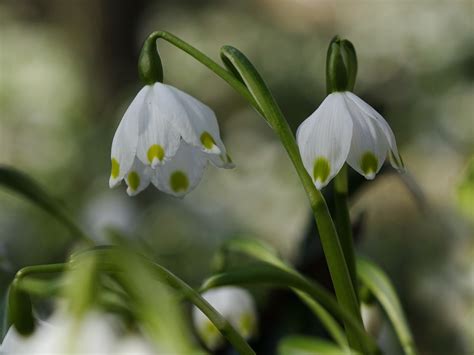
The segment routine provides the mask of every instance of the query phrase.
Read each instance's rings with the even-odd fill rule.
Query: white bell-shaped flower
[[[163,191],[176,196],[183,196],[192,190],[199,182],[208,161],[217,167],[230,168],[234,167],[221,140],[216,116],[210,108],[189,95],[173,87],[159,82],[155,82],[141,89],[125,113],[114,136],[111,153],[112,169],[109,183],[110,187],[116,187],[124,178],[128,186],[127,193],[132,196],[146,188],[150,182]]]
[[[116,319],[98,312],[89,312],[79,321],[63,311],[58,311],[49,318],[47,322],[41,321],[33,334],[27,337],[20,335],[11,325],[0,347],[0,354],[28,354],[32,355],[41,354],[123,354],[147,355],[165,353],[158,350],[142,336],[129,334],[120,334],[119,327],[115,327]]]
[[[367,179],[373,179],[380,169],[388,153],[390,153],[391,163],[397,170],[403,170],[403,163],[398,151],[394,134],[386,121],[376,110],[350,91],[341,92],[337,91],[328,95],[316,111],[301,124],[297,131],[297,141],[305,168],[312,177],[316,187],[321,190],[339,171],[345,162]]]
[[[227,319],[231,324],[244,339],[249,339],[255,335],[257,330],[257,318],[256,307],[252,297],[249,292],[241,288],[235,287],[227,286],[209,290],[202,295],[223,317]],[[224,339],[217,328],[213,324],[197,307],[193,307],[193,322],[196,330],[203,342],[210,350],[214,350],[218,348],[224,343]]]
[[[364,327],[368,333],[374,337],[374,338],[378,338],[384,322],[382,311],[379,305],[375,303],[369,304],[362,302],[360,307],[361,315],[363,321]]]

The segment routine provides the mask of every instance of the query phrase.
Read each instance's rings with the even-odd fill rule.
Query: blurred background
[[[218,61],[220,45],[230,44],[242,50],[262,73],[294,130],[325,98],[325,56],[328,43],[336,33],[353,41],[359,57],[359,72],[355,92],[383,115],[392,127],[409,173],[402,177],[387,165],[374,182],[367,182],[351,172],[351,206],[358,252],[378,262],[395,282],[421,354],[472,354],[474,350],[474,118],[474,2],[469,0],[433,1],[330,1],[288,0],[200,1],[25,0],[0,2],[0,164],[8,164],[29,174],[64,203],[99,243],[124,242],[142,250],[196,287],[211,271],[211,257],[223,240],[240,235],[262,238],[276,247],[284,256],[307,274],[331,286],[305,194],[290,163],[273,132],[244,101],[221,80],[197,62],[165,42],[159,42],[166,82],[190,93],[216,110],[224,142],[237,165],[235,170],[208,168],[199,187],[181,201],[151,188],[131,199],[123,186],[109,191],[110,148],[113,135],[125,110],[141,86],[137,76],[136,65],[141,43],[152,30],[169,30]],[[61,225],[23,199],[0,190],[0,290],[4,291],[16,271],[25,265],[63,261],[71,246],[71,236]],[[316,320],[288,292],[258,292],[261,336],[253,342],[258,353],[271,353],[282,334],[323,334]],[[379,340],[390,355],[400,353],[389,326]],[[330,187],[325,192],[331,202]]]

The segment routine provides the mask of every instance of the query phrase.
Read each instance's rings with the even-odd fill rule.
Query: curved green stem
[[[229,84],[234,89],[246,99],[257,112],[262,113],[258,105],[243,83],[230,72],[224,68],[200,51],[186,42],[170,33],[165,31],[155,31],[150,34],[147,40],[152,39],[156,40],[160,38],[166,41],[185,52],[194,58],[199,62],[208,68]]]
[[[221,53],[235,68],[241,76],[250,92],[261,108],[265,118],[278,135],[290,158],[298,174],[308,196],[309,200],[320,235],[322,245],[338,300],[343,307],[354,315],[360,324],[362,324],[357,296],[354,288],[341,244],[324,198],[316,188],[302,161],[297,143],[288,123],[274,99],[270,91],[257,71],[247,58],[238,50],[230,46],[226,46],[221,49]],[[348,336],[350,344],[355,350],[365,350],[358,340],[353,329],[348,327]]]
[[[344,165],[334,179],[334,190],[335,212],[335,221],[337,231],[348,267],[354,289],[356,292],[356,297],[358,296],[357,292],[358,288],[357,283],[357,274],[356,267],[354,246],[352,232],[352,228],[349,211],[348,202],[348,186],[347,165]]]
[[[32,278],[31,276],[63,272],[66,268],[66,264],[62,263],[58,263],[56,264],[52,264],[28,266],[21,269],[16,273],[13,283],[20,289],[25,292],[39,296],[49,296],[56,293],[60,288],[60,283],[56,280],[41,280]]]
[[[377,346],[366,332],[363,326],[356,317],[340,306],[329,292],[321,286],[312,282],[306,278],[300,275],[272,265],[264,265],[256,265],[238,269],[234,271],[224,272],[213,276],[206,280],[202,286],[200,291],[205,291],[212,288],[228,285],[237,285],[264,284],[282,287],[289,287],[301,291],[322,304],[326,309],[349,325],[351,329],[364,347],[364,354],[371,354],[377,353]]]

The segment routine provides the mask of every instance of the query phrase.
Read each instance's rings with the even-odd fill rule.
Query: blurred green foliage
[[[241,232],[259,237],[273,244],[287,259],[299,264],[301,241],[316,237],[309,233],[311,220],[305,196],[284,152],[268,128],[225,83],[191,59],[165,43],[159,43],[166,82],[187,91],[214,108],[219,119],[222,135],[238,168],[225,172],[210,167],[198,189],[181,201],[150,189],[131,200],[122,188],[110,191],[107,186],[111,139],[125,109],[140,86],[136,69],[140,45],[150,31],[160,29],[175,33],[217,60],[220,46],[229,43],[244,52],[260,70],[294,129],[318,106],[325,96],[324,62],[327,45],[336,33],[353,41],[359,57],[359,72],[355,92],[382,113],[394,130],[409,172],[425,196],[428,209],[420,209],[406,185],[387,168],[373,183],[366,183],[351,175],[353,217],[366,216],[358,238],[358,250],[379,262],[395,282],[422,354],[466,354],[474,347],[473,264],[472,180],[474,63],[473,4],[468,0],[420,2],[382,1],[347,2],[274,0],[244,1],[136,1],[132,2],[43,0],[39,1],[8,1],[0,3],[0,162],[29,173],[73,211],[87,231],[102,243],[121,243],[142,251],[196,286],[210,273],[210,257],[222,241]],[[0,290],[5,290],[15,271],[26,265],[63,261],[71,246],[69,231],[23,200],[0,191]],[[317,326],[306,327],[304,312],[289,304],[287,313],[280,308],[279,324],[268,338],[259,342],[261,349],[274,349],[281,330],[322,334]],[[389,355],[397,352],[390,330],[381,339]],[[269,301],[275,294],[260,297],[263,315],[278,306]],[[324,273],[315,268],[313,277]]]

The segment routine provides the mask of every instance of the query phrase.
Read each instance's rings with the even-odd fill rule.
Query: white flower
[[[149,355],[158,353],[144,337],[136,335],[122,335],[114,325],[115,318],[96,312],[89,312],[83,318],[79,320],[60,310],[51,316],[46,323],[41,321],[33,334],[28,337],[20,336],[12,325],[8,331],[0,348],[0,354],[28,354],[32,355],[39,354],[123,354]]]
[[[256,334],[257,328],[257,319],[256,308],[252,297],[247,291],[241,288],[233,287],[221,287],[205,292],[202,296],[225,318],[229,321],[242,337],[249,339]],[[209,349],[214,350],[218,348],[224,343],[224,339],[218,330],[213,324],[197,307],[193,307],[193,319],[194,325],[199,335],[204,343]]]
[[[141,89],[125,113],[114,136],[111,152],[112,169],[109,183],[110,187],[116,187],[124,178],[128,186],[127,193],[132,196],[145,189],[151,181],[158,189],[179,197],[188,193],[197,185],[209,160],[217,167],[228,168],[234,167],[221,140],[217,120],[214,113],[210,108],[189,95],[171,86],[157,82]]]
[[[382,165],[389,151],[392,165],[399,170],[403,170],[403,163],[400,157],[393,132],[383,117],[369,105],[353,93],[348,91],[330,93],[315,112],[300,125],[297,132],[297,141],[305,168],[312,177],[316,187],[321,190],[339,171],[346,161],[354,169],[368,179],[373,179]]]
[[[364,326],[367,332],[375,338],[378,338],[379,335],[384,322],[383,321],[383,317],[382,312],[379,305],[375,303],[373,304],[367,304],[362,302],[360,307],[361,313],[362,318]]]

